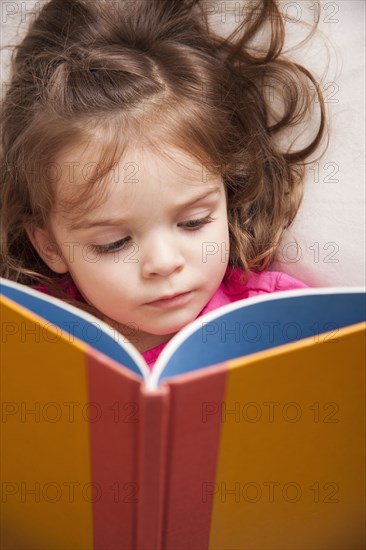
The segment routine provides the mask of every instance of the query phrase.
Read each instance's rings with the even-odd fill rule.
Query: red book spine
[[[141,386],[140,399],[140,415],[138,446],[138,506],[137,529],[137,549],[150,550],[157,550],[161,548],[162,540],[164,501],[164,492],[166,469],[168,422],[170,392],[168,387],[160,388],[153,392],[149,392]]]

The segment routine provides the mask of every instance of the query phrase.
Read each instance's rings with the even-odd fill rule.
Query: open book
[[[2,541],[4,549],[70,550],[227,549],[356,550],[365,546],[365,289],[346,287],[290,290],[256,297],[229,304],[199,318],[175,335],[163,350],[151,372],[134,346],[98,319],[59,300],[16,283],[1,279],[2,381]]]

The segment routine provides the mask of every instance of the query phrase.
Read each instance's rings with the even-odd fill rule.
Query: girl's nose
[[[168,238],[163,235],[160,235],[146,243],[146,247],[140,256],[142,273],[144,277],[153,277],[158,275],[167,277],[175,271],[182,269],[185,263],[185,259],[179,249],[176,241],[173,237]]]

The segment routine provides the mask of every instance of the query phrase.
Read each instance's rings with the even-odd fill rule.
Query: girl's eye
[[[129,239],[129,237],[117,241],[106,245],[90,245],[92,250],[99,254],[107,254],[113,252],[119,251],[123,249],[127,243]],[[210,215],[206,217],[201,219],[187,221],[180,224],[179,225],[189,230],[193,231],[198,229],[202,226],[206,224],[210,223],[217,218],[212,218]]]
[[[180,226],[182,226],[185,228],[193,230],[197,229],[202,226],[206,224],[210,223],[216,219],[217,218],[212,218],[210,215],[205,218],[195,220],[191,220],[180,224]]]
[[[96,253],[104,254],[117,251],[118,250],[122,250],[129,238],[128,237],[115,242],[105,245],[90,245],[93,251],[98,252]]]

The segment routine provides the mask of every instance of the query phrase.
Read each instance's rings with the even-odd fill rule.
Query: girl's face
[[[180,151],[174,150],[174,156],[180,164],[173,163],[145,150],[133,150],[109,177],[106,200],[101,206],[74,220],[67,214],[52,214],[51,219],[52,234],[38,228],[31,237],[39,250],[49,246],[49,242],[57,242],[59,253],[57,257],[43,257],[50,267],[58,273],[69,272],[86,301],[102,312],[106,321],[128,337],[141,352],[168,340],[178,331],[197,317],[222,282],[229,260],[229,237],[225,189],[221,177],[207,175],[200,164]],[[59,190],[59,197],[68,190],[63,182]],[[182,294],[176,299],[167,300],[165,298]],[[74,152],[73,159],[65,158],[64,163],[75,160]]]

